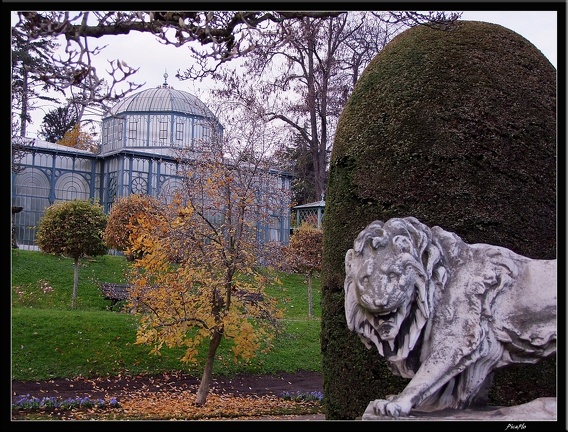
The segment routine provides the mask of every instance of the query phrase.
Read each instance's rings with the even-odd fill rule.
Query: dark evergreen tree
[[[12,119],[13,130],[11,135],[17,135],[17,129],[20,136],[25,136],[27,124],[31,122],[30,112],[36,108],[35,102],[39,100],[51,102],[56,102],[55,98],[46,95],[46,92],[54,88],[41,77],[46,75],[50,69],[53,52],[58,46],[55,42],[49,39],[41,38],[34,39],[24,32],[12,27],[12,59],[12,74],[11,78],[12,88],[12,113],[17,117]]]
[[[59,107],[48,112],[44,117],[42,125],[39,134],[42,138],[49,142],[56,143],[62,139],[67,132],[71,131],[78,122],[78,110],[72,105],[68,105],[64,107]]]

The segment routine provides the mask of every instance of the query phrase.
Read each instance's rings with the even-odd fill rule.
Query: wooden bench
[[[100,285],[101,291],[105,299],[111,301],[110,309],[112,310],[117,303],[129,299],[129,294],[128,290],[131,286],[128,284],[106,283],[101,283]],[[260,293],[251,293],[244,290],[240,290],[235,293],[235,296],[249,304],[256,304],[264,299]]]
[[[101,291],[105,299],[111,301],[110,309],[112,310],[117,303],[121,301],[128,300],[129,296],[128,290],[131,286],[127,284],[107,283],[101,283],[100,285]]]
[[[246,303],[252,304],[256,304],[262,301],[263,301],[263,296],[259,293],[249,292],[245,290],[239,290],[234,293],[236,297],[242,300]]]

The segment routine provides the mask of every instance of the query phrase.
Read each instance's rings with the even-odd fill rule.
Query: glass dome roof
[[[176,90],[165,84],[162,86],[141,91],[133,95],[129,96],[115,104],[110,111],[111,117],[123,113],[174,112],[186,115],[196,116],[208,118],[216,118],[211,111],[203,102],[193,95],[184,91]]]

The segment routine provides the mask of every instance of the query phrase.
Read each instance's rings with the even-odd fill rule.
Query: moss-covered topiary
[[[377,352],[368,350],[346,327],[343,302],[344,256],[359,231],[371,221],[412,215],[430,226],[438,225],[461,236],[467,243],[486,243],[502,246],[532,258],[548,259],[556,257],[556,70],[539,50],[518,34],[499,25],[461,20],[447,32],[420,25],[401,33],[379,53],[361,76],[339,120],[331,159],[324,225],[324,247],[322,277],[322,347],[327,419],[353,419],[361,415],[370,400],[401,391],[408,381],[391,375]],[[505,405],[527,402],[521,398],[505,401],[494,391],[492,402]],[[532,377],[551,372],[555,368],[530,365]],[[555,388],[551,388],[543,396],[555,396]],[[520,377],[519,388],[525,385]]]

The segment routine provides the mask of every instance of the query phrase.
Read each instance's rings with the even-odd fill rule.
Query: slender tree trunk
[[[78,289],[78,281],[79,263],[79,259],[77,256],[74,260],[74,280],[72,298],[72,309],[76,308],[77,295]]]
[[[210,342],[209,347],[208,353],[202,377],[199,388],[196,394],[196,398],[194,404],[199,406],[203,406],[206,402],[207,397],[212,379],[213,366],[216,352],[220,344],[222,336],[221,333],[216,331],[212,337]]]
[[[312,275],[310,272],[308,275],[308,293],[309,313],[309,318],[312,318],[313,314],[313,308],[312,289]]]
[[[24,64],[23,69],[22,77],[23,79],[23,83],[22,102],[20,118],[20,136],[25,137],[27,132],[28,107],[28,73],[27,68]]]

